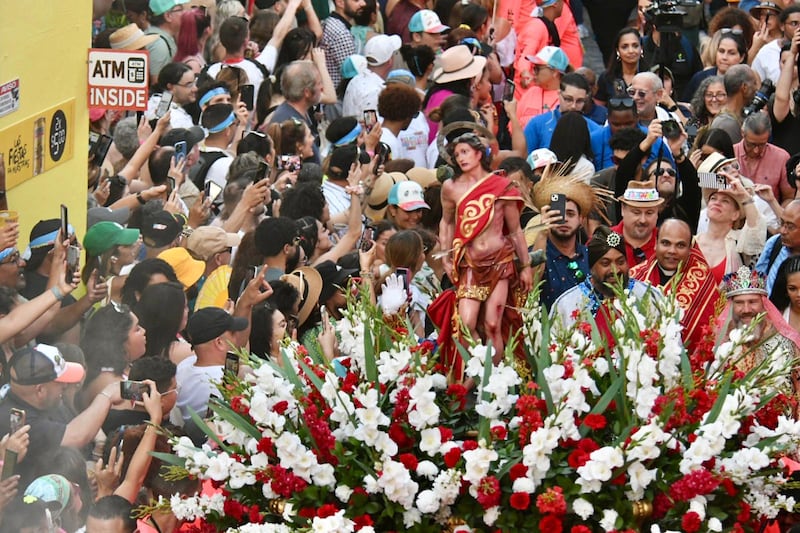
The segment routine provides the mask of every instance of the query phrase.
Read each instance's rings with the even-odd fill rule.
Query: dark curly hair
[[[378,111],[385,120],[394,121],[399,121],[410,120],[419,112],[421,104],[420,98],[415,88],[406,85],[397,83],[392,83],[382,90],[378,99]]]
[[[484,170],[490,171],[490,157],[489,146],[475,133],[469,132],[460,135],[447,145],[447,150],[452,162],[456,177],[460,176],[462,172],[455,160],[455,149],[458,144],[467,144],[473,149],[481,153],[480,163]]]
[[[323,215],[326,204],[325,197],[317,184],[313,183],[303,183],[286,190],[283,195],[280,211],[282,217],[287,217],[296,220],[309,216],[321,221],[323,220]]]

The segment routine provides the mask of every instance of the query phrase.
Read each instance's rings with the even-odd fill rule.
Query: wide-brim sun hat
[[[435,70],[432,78],[435,83],[439,84],[443,84],[455,81],[474,78],[481,74],[486,64],[486,57],[473,55],[469,48],[465,45],[456,45],[444,51],[440,57],[440,67]]]

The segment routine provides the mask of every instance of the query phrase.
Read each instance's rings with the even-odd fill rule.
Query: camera
[[[699,2],[692,0],[656,0],[651,3],[650,7],[643,11],[646,21],[651,24],[660,32],[680,32],[683,28],[683,19],[687,12],[680,7],[693,7],[699,5]]]
[[[774,92],[775,92],[775,87],[771,80],[767,79],[764,79],[760,87],[757,91],[751,103],[743,109],[743,115],[746,117],[755,112],[761,111],[765,106]]]

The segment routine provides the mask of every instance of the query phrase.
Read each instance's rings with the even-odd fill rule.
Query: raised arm
[[[152,459],[151,452],[154,451],[157,438],[157,428],[161,423],[162,419],[161,396],[152,380],[144,380],[149,386],[149,392],[144,393],[142,402],[150,417],[150,424],[146,429],[131,459],[124,479],[114,492],[115,495],[121,496],[130,502],[134,503],[147,473]]]

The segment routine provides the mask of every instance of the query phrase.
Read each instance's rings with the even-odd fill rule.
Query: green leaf
[[[719,389],[719,395],[714,405],[706,417],[706,424],[711,424],[715,422],[720,413],[725,401],[727,398],[731,383],[732,377],[732,373],[727,373],[724,378]]]
[[[261,433],[253,424],[238,413],[232,410],[229,406],[218,401],[212,400],[210,404],[211,409],[219,416],[240,430],[257,440],[261,438]]]
[[[298,391],[302,391],[305,387],[296,372],[287,353],[287,349],[281,348],[281,357],[283,364],[282,368],[278,367],[283,375],[293,384]]]
[[[196,412],[190,407],[188,407],[191,419],[197,426],[200,429],[213,441],[221,448],[229,452],[230,448],[223,444],[223,442],[218,438],[216,434]]]
[[[377,387],[378,381],[378,374],[375,354],[371,332],[365,322],[364,327],[365,361],[365,372],[368,380],[376,385],[376,390],[377,388],[380,395],[379,387]]]

